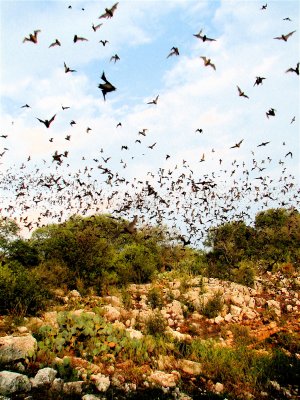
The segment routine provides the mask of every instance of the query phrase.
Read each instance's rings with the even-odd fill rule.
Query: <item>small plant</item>
[[[167,324],[165,319],[159,311],[157,311],[150,316],[145,323],[145,330],[146,334],[154,336],[163,336],[165,333],[165,331]]]
[[[64,357],[62,361],[63,362],[58,362],[55,364],[55,368],[56,368],[58,372],[58,376],[64,380],[64,381],[71,382],[78,381],[79,377],[79,374],[77,370],[72,367],[70,358],[66,357]]]
[[[128,291],[126,286],[123,286],[121,290],[121,294],[122,300],[124,307],[126,310],[130,310],[132,307],[132,297],[129,291]]]
[[[235,344],[239,346],[247,346],[255,342],[255,337],[251,336],[249,328],[245,326],[237,324],[232,324],[228,326],[227,325],[226,330],[230,330],[232,332]]]
[[[161,309],[163,305],[163,295],[161,289],[157,287],[154,287],[150,289],[148,293],[147,300],[152,309],[157,309],[155,308]]]
[[[223,299],[222,293],[219,291],[214,294],[212,298],[208,300],[208,301],[201,309],[201,313],[208,318],[214,318],[218,316],[218,315],[222,310],[224,302]]]

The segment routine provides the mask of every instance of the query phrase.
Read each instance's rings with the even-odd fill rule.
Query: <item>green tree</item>
[[[7,251],[8,247],[10,243],[18,238],[19,238],[19,233],[20,229],[18,225],[14,220],[0,217],[0,251],[1,253],[1,250],[4,255]]]

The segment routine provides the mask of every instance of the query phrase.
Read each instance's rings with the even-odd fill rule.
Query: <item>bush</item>
[[[51,296],[48,290],[46,289],[42,279],[37,277],[37,276],[33,271],[29,271],[16,263],[9,265],[10,264],[4,265],[0,264],[0,295],[1,313],[6,314],[11,314],[15,316],[35,315],[39,311],[44,309]]]
[[[163,295],[161,289],[158,288],[158,287],[154,287],[150,289],[148,293],[147,300],[152,309],[159,308],[157,309],[161,309],[163,305]]]
[[[146,320],[145,325],[145,330],[146,334],[154,336],[162,336],[165,334],[165,330],[167,325],[165,318],[162,315],[160,311],[154,313]]]
[[[154,273],[157,269],[158,265],[156,260],[154,256],[146,246],[139,244],[129,244],[131,245],[126,245],[119,255],[116,262],[116,271],[122,285],[130,283],[138,283],[136,284],[146,283],[150,281]]]
[[[218,292],[214,294],[214,296],[210,299],[208,301],[201,309],[201,313],[208,318],[213,318],[217,317],[220,312],[222,311],[223,305],[223,300],[222,293],[218,291]]]
[[[233,271],[233,279],[231,279],[235,282],[246,286],[253,287],[255,278],[255,266],[254,262],[250,261],[242,261],[238,263],[238,267]]]

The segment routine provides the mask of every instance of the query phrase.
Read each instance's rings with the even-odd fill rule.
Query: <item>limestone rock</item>
[[[106,296],[102,298],[104,299],[103,300],[108,304],[114,307],[121,307],[122,305],[122,301],[116,296]]]
[[[60,393],[64,392],[63,391],[64,382],[63,379],[59,378],[55,378],[52,383],[51,388],[50,387],[51,392]]]
[[[127,328],[126,331],[128,332],[131,339],[141,339],[143,337],[143,333],[140,331],[136,330],[132,328]]]
[[[275,300],[269,300],[268,299],[267,304],[268,309],[274,311],[274,312],[279,318],[281,315],[281,307],[279,302]]]
[[[183,360],[179,360],[177,364],[178,368],[188,375],[199,375],[201,374],[203,370],[202,368],[202,364],[190,360],[182,359]]]
[[[121,314],[119,310],[116,308],[110,305],[107,305],[103,307],[104,311],[104,315],[107,320],[111,322],[113,322],[117,320],[119,320]]]
[[[218,382],[216,383],[214,388],[216,393],[218,394],[223,392],[224,390],[224,385],[222,383]]]
[[[233,317],[237,317],[241,314],[242,310],[242,308],[235,305],[231,304],[230,309],[230,313],[232,316]]]
[[[169,325],[166,329],[166,332],[170,334],[174,339],[181,341],[189,341],[191,340],[191,336],[189,334],[185,334],[181,333],[178,331],[173,330]]]
[[[81,298],[81,297],[80,293],[76,290],[75,289],[71,291],[68,293],[69,298],[74,299]]]
[[[18,360],[24,359],[27,357],[34,355],[37,348],[37,342],[35,338],[30,334],[22,336],[8,336],[0,337],[0,363],[7,363]]]
[[[50,311],[52,312],[48,312],[44,313],[43,318],[45,326],[46,325],[48,325],[55,328],[58,328],[57,315],[58,314],[57,311]]]
[[[85,383],[84,381],[76,381],[74,382],[67,382],[63,384],[63,393],[70,396],[73,395],[81,395],[83,390],[83,387]]]
[[[10,395],[15,393],[28,392],[31,390],[31,385],[28,377],[25,375],[9,371],[1,371],[0,374],[0,395]]]
[[[31,383],[33,388],[37,388],[45,386],[50,386],[54,380],[56,376],[57,372],[55,369],[51,368],[43,368],[38,371],[34,378],[31,379]]]
[[[92,375],[91,376],[91,381],[92,381],[99,392],[106,392],[108,389],[110,385],[110,381],[109,377],[99,373],[100,374]]]
[[[180,378],[180,374],[176,371],[172,371],[171,373],[166,373],[162,371],[157,370],[150,374],[148,378],[148,381],[156,386],[168,388],[166,387],[175,387],[177,383]]]

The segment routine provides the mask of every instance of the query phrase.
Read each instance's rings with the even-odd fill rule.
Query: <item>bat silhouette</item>
[[[267,79],[263,77],[256,77],[256,78],[255,82],[253,86],[257,85],[262,84],[264,79]]]
[[[95,32],[104,24],[102,23],[99,24],[95,26],[96,25],[92,24],[92,28],[94,31]]]
[[[286,74],[288,72],[295,72],[298,76],[299,74],[299,62],[298,62],[295,68],[288,68],[290,69],[286,70]]]
[[[239,148],[244,139],[241,140],[241,141],[230,147],[231,148]]]
[[[159,96],[158,94],[156,97],[156,98],[146,104],[157,104]]]
[[[37,119],[42,123],[48,128],[49,128],[51,123],[53,122],[56,116],[56,114],[49,120],[42,120],[38,118]]]
[[[202,56],[199,58],[202,58],[204,62],[204,66],[211,66],[215,71],[216,69],[216,68],[214,64],[212,62],[211,64],[211,59],[204,57],[206,56]]]
[[[78,72],[75,70],[71,69],[67,66],[65,62],[64,63],[65,73],[72,72]]]
[[[105,13],[102,14],[99,18],[99,19],[104,18],[112,18],[114,14],[114,13],[116,10],[119,3],[118,2],[116,3],[109,9],[110,8],[105,8]]]
[[[283,34],[280,36],[274,38],[274,39],[283,40],[286,42],[290,36],[291,36],[297,31],[295,30],[285,35]]]
[[[216,41],[216,39],[209,38],[205,35],[202,35],[202,31],[204,30],[201,29],[198,34],[194,34],[192,35],[202,40],[203,42],[208,41]]]
[[[238,92],[240,97],[244,97],[249,99],[249,97],[241,90],[239,86],[237,86]]]
[[[80,37],[75,34],[73,40],[74,44],[75,43],[78,41],[87,41],[89,40],[83,37]]]
[[[101,78],[104,82],[105,83],[100,83],[98,86],[102,91],[104,99],[105,101],[106,99],[106,97],[105,97],[107,93],[111,92],[116,90],[116,87],[111,84],[107,79],[104,72],[103,73],[101,77]]]
[[[55,41],[49,45],[49,48],[57,46],[61,46],[61,42],[57,39],[55,39]]]
[[[40,34],[41,30],[35,30],[33,34],[29,34],[29,37],[24,37],[23,42],[23,43],[27,41],[32,42],[36,44],[37,42],[37,37],[39,32]]]
[[[172,47],[170,52],[167,57],[168,58],[171,56],[176,55],[174,56],[179,56],[179,49],[176,47]]]

